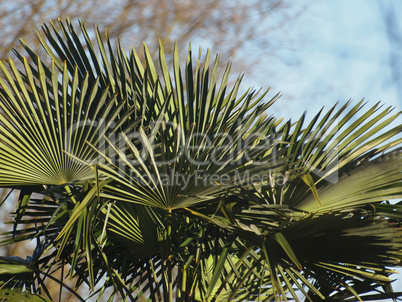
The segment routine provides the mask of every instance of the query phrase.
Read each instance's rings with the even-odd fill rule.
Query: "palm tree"
[[[264,101],[268,92],[249,90],[239,95],[240,76],[231,89],[228,85],[230,64],[218,79],[219,55],[213,61],[208,50],[203,60],[201,50],[195,61],[190,46],[184,67],[179,64],[179,49],[174,50],[172,71],[167,67],[163,45],[159,49],[159,63],[154,62],[144,44],[145,63],[133,49],[128,55],[118,44],[115,49],[107,37],[105,43],[97,29],[97,51],[82,23],[79,31],[68,21],[43,26],[44,35],[37,35],[48,56],[44,62],[22,41],[29,58],[15,53],[23,68],[18,69],[13,61],[1,62],[0,95],[0,186],[20,194],[12,223],[14,228],[4,237],[3,244],[35,239],[37,244],[34,254],[24,259],[16,257],[0,257],[0,299],[23,299],[36,301],[61,300],[61,295],[53,298],[44,281],[50,279],[58,282],[61,288],[80,301],[86,300],[64,282],[66,275],[74,279],[77,287],[87,284],[94,297],[107,296],[127,301],[278,301],[305,299],[309,301],[349,301],[400,297],[402,293],[393,292],[390,276],[402,260],[401,205],[386,202],[401,197],[400,126],[392,124],[399,114],[378,104],[365,110],[363,102],[322,110],[308,123],[303,115],[294,123],[267,115],[267,111],[280,95]]]

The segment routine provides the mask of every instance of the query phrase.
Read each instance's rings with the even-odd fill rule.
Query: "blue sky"
[[[283,92],[282,100],[274,106],[275,115],[298,118],[304,110],[308,109],[308,117],[312,117],[322,106],[330,107],[337,101],[344,104],[349,98],[357,102],[363,98],[370,103],[366,106],[373,105],[378,101],[382,101],[386,105],[391,105],[401,110],[401,101],[398,97],[397,85],[392,76],[392,70],[389,65],[390,55],[390,45],[381,8],[391,5],[397,17],[402,17],[402,1],[372,0],[333,0],[331,1],[310,1],[302,16],[289,24],[285,30],[291,34],[296,33],[299,40],[295,47],[296,51],[290,51],[285,47],[278,52],[279,60],[273,62],[271,58],[266,60],[262,59],[259,76],[245,77],[245,86],[267,87],[271,85],[272,93]],[[268,78],[262,74],[265,69],[271,66],[275,64],[275,73]],[[402,20],[398,28],[402,34]]]

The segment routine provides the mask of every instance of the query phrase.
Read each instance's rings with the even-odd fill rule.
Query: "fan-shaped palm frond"
[[[57,185],[74,182],[82,182],[93,177],[93,173],[88,167],[83,165],[68,154],[69,153],[81,159],[92,160],[95,156],[93,150],[85,146],[85,141],[98,145],[100,136],[116,129],[116,119],[125,104],[117,105],[114,97],[109,95],[107,90],[98,92],[99,88],[96,84],[88,88],[88,77],[79,79],[77,71],[71,81],[66,72],[66,65],[61,76],[52,65],[52,79],[46,78],[42,64],[38,58],[37,65],[37,71],[39,79],[34,78],[32,70],[24,59],[26,75],[22,75],[15,67],[14,63],[10,59],[9,64],[11,71],[10,73],[2,62],[0,65],[6,80],[1,79],[1,108],[3,113],[1,117],[2,128],[1,135],[2,142],[1,149],[1,182],[5,185]],[[59,84],[59,76],[63,77]]]
[[[363,102],[351,107],[351,103],[319,113],[307,124],[304,115],[295,123],[282,121],[266,114],[279,95],[265,102],[266,94],[250,90],[239,94],[241,77],[229,88],[229,64],[219,80],[219,55],[213,61],[208,50],[203,60],[201,50],[195,60],[190,47],[185,65],[181,66],[177,46],[173,54],[173,69],[169,70],[162,44],[159,50],[159,64],[153,63],[149,50],[144,46],[145,61],[141,62],[134,49],[128,54],[118,45],[114,48],[107,37],[105,44],[97,30],[98,52],[91,42],[83,24],[79,35],[71,23],[58,21],[58,25],[43,26],[44,38],[38,31],[38,36],[52,63],[46,65],[25,45],[31,61],[17,54],[25,69],[20,71],[11,60],[0,64],[3,76],[0,80],[0,186],[21,190],[13,230],[3,243],[36,238],[47,241],[50,256],[40,255],[36,272],[50,278],[47,266],[70,264],[69,277],[77,277],[77,284],[89,283],[94,295],[102,295],[109,286],[113,294],[134,301],[144,295],[151,301],[172,301],[174,292],[178,301],[248,301],[299,300],[300,292],[308,301],[368,299],[400,296],[391,290],[390,267],[398,265],[401,259],[400,206],[381,203],[389,198],[401,198],[400,139],[395,138],[402,128],[392,124],[400,114],[378,104],[362,113]],[[37,293],[33,287],[25,287],[26,292]],[[32,197],[33,192],[42,194],[41,198]],[[9,291],[0,291],[1,295],[12,295]]]

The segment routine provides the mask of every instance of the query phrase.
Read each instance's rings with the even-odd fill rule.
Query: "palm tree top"
[[[83,23],[78,31],[69,20],[60,21],[43,25],[38,37],[46,54],[41,58],[22,42],[29,57],[16,53],[17,61],[0,62],[0,187],[20,190],[13,231],[3,240],[7,244],[37,237],[38,245],[35,255],[28,262],[7,258],[0,259],[0,278],[9,289],[0,289],[0,297],[30,293],[33,300],[40,294],[52,298],[41,278],[55,279],[47,268],[53,266],[60,270],[67,261],[70,265],[68,275],[77,279],[77,285],[87,283],[96,296],[111,287],[113,294],[135,301],[144,294],[151,301],[172,301],[174,292],[178,301],[263,301],[299,299],[298,291],[310,301],[330,299],[337,301],[399,296],[392,292],[389,266],[398,266],[401,259],[400,204],[390,205],[387,200],[400,198],[401,126],[394,123],[400,114],[379,104],[364,110],[364,101],[335,105],[327,111],[322,110],[309,122],[304,114],[295,122],[276,117],[269,107],[279,99],[279,93],[266,101],[269,91],[248,90],[240,94],[241,76],[230,86],[230,64],[220,73],[219,55],[213,60],[209,51],[194,56],[190,45],[184,64],[180,62],[180,51],[175,45],[171,69],[168,65],[163,45],[159,46],[159,59],[154,59],[145,44],[143,58],[133,49],[127,53],[119,45],[113,46],[108,36],[96,29],[97,45],[93,44]],[[59,283],[77,296],[77,292],[63,282],[63,272]],[[11,282],[10,276],[14,271],[18,276]]]

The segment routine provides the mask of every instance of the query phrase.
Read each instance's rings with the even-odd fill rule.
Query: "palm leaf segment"
[[[32,63],[17,54],[25,69],[21,72],[11,60],[0,65],[4,76],[0,79],[1,115],[0,186],[23,189],[16,217],[16,225],[40,220],[48,222],[23,234],[15,228],[15,240],[24,240],[28,235],[56,238],[54,259],[72,259],[70,275],[78,275],[79,283],[87,280],[92,288],[107,274],[104,287],[113,286],[121,295],[134,300],[146,293],[153,300],[171,301],[173,289],[180,300],[286,300],[288,296],[298,300],[297,291],[301,291],[309,300],[326,299],[338,300],[355,299],[379,286],[383,288],[377,297],[396,297],[391,291],[388,266],[398,264],[401,258],[401,235],[389,219],[398,220],[399,206],[380,204],[383,200],[400,197],[400,141],[394,138],[401,130],[400,125],[378,134],[400,114],[390,115],[391,108],[381,109],[379,104],[357,116],[363,107],[362,102],[348,110],[349,102],[337,111],[335,106],[306,124],[303,116],[294,124],[266,116],[265,112],[278,96],[265,103],[262,95],[250,90],[238,96],[241,77],[228,89],[229,64],[218,85],[219,56],[212,64],[209,51],[202,62],[200,53],[195,63],[190,48],[183,74],[179,62],[179,53],[176,46],[173,56],[173,72],[169,71],[162,45],[159,52],[159,70],[155,66],[149,50],[144,46],[144,61],[133,49],[128,56],[119,46],[115,52],[106,34],[107,48],[97,30],[98,55],[85,28],[81,25],[82,38],[77,34],[70,22],[59,22],[59,26],[43,27],[46,38],[38,36],[53,63],[47,68],[25,44]],[[32,192],[45,193],[44,201],[28,201]],[[32,213],[42,207],[41,216]],[[49,202],[60,206],[49,208]],[[172,273],[175,265],[180,273]]]
[[[60,73],[53,64],[50,70],[46,70],[38,58],[34,71],[24,58],[25,75],[21,74],[10,59],[7,70],[4,63],[0,63],[5,79],[0,79],[2,88],[1,93],[2,97],[1,108],[4,113],[1,117],[2,127],[2,136],[1,177],[7,185],[36,185],[40,184],[59,185],[76,181],[81,182],[94,176],[91,170],[67,154],[68,151],[81,159],[90,160],[95,156],[93,150],[85,146],[85,140],[97,145],[99,135],[114,130],[114,122],[125,104],[116,104],[115,97],[111,96],[107,89],[100,90],[96,82],[90,84],[87,77],[81,79],[76,71],[71,79],[68,74],[66,64]],[[51,78],[47,78],[45,74],[51,74]]]

